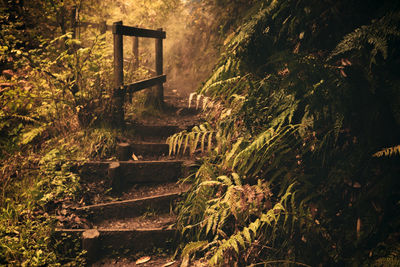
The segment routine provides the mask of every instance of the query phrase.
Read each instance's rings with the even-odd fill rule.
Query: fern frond
[[[193,254],[198,251],[202,250],[207,244],[208,246],[208,241],[199,241],[195,242],[191,242],[185,245],[184,249],[182,251],[182,255],[183,257],[192,255]]]
[[[207,150],[209,151],[211,150],[213,133],[215,132],[211,127],[209,123],[206,122],[198,126],[193,127],[192,131],[188,132],[184,131],[177,133],[169,137],[166,142],[169,146],[169,155],[183,153],[181,154],[185,154],[186,150],[189,148],[190,155],[194,153],[200,144],[201,153],[205,151],[206,142],[207,140]]]
[[[261,168],[265,162],[269,159],[268,154],[273,155],[272,148],[279,144],[286,137],[291,135],[296,132],[299,127],[298,125],[289,125],[280,129],[276,132],[272,127],[262,133],[249,145],[236,156],[232,164],[232,168],[237,169],[240,173],[245,174],[249,172],[253,168],[257,169],[253,172],[254,176]],[[282,143],[282,147],[286,146]]]
[[[374,63],[376,64],[376,56],[380,53],[385,60],[388,56],[388,41],[391,37],[400,38],[400,12],[396,12],[394,13],[390,13],[373,22],[369,25],[365,25],[358,28],[351,33],[347,34],[332,52],[328,60],[336,56],[343,54],[352,50],[359,50],[366,49],[368,44],[373,47],[370,53],[370,65]]]
[[[42,135],[42,133],[46,131],[48,127],[46,123],[45,125],[39,126],[41,127],[36,127],[25,133],[24,133],[20,142],[20,144],[24,145],[28,144],[34,140],[37,137],[41,135]]]
[[[281,205],[282,199],[281,202],[277,203],[273,208],[266,213],[261,214],[260,218],[257,219],[249,224],[248,227],[244,227],[243,230],[236,233],[229,237],[229,239],[224,239],[218,247],[214,254],[211,258],[209,262],[211,266],[217,266],[221,264],[225,254],[224,253],[229,250],[235,251],[238,256],[241,249],[245,249],[250,246],[256,238],[259,233],[260,229],[264,227],[265,224],[271,225],[279,220],[279,216],[281,212],[285,210],[282,204]],[[287,197],[291,189],[289,187]]]
[[[393,156],[397,154],[400,155],[400,145],[396,145],[398,146],[388,147],[390,148],[385,148],[373,154],[373,157],[382,157],[384,156],[389,157]]]

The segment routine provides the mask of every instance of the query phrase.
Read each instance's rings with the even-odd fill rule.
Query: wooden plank
[[[173,248],[174,240],[177,236],[178,232],[175,228],[171,229],[153,228],[151,229],[98,229],[99,237],[100,251],[98,260],[106,256],[111,255],[115,257],[114,253],[116,251],[122,254],[128,250],[130,252],[143,252],[143,250],[154,250],[154,248]],[[56,240],[63,240],[71,238],[76,239],[82,239],[82,233],[88,230],[86,229],[56,229],[52,237]]]
[[[154,38],[158,38],[165,39],[166,37],[166,32],[164,31],[146,29],[128,26],[114,24],[112,30],[114,35],[115,34],[141,37]]]
[[[166,75],[161,75],[154,78],[149,79],[140,81],[127,85],[124,86],[124,90],[125,89],[131,93],[132,92],[136,92],[146,88],[152,87],[152,86],[164,83],[166,82]]]

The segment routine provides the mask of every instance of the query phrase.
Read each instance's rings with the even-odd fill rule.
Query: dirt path
[[[186,108],[187,101],[175,95],[166,95],[166,108],[162,115],[156,117],[127,122],[128,127],[133,127],[136,133],[134,138],[120,137],[121,144],[118,145],[116,161],[88,162],[81,168],[82,186],[86,192],[85,197],[65,212],[70,220],[60,221],[57,233],[60,237],[74,237],[81,240],[82,248],[88,251],[87,260],[90,266],[179,266],[181,261],[170,259],[179,237],[176,227],[175,205],[191,185],[177,183],[180,178],[184,177],[191,162],[190,157],[178,158],[168,156],[168,147],[165,143],[166,138],[173,133],[190,128],[198,122],[200,118],[196,110]],[[151,258],[148,262],[136,265],[136,260],[149,254]]]

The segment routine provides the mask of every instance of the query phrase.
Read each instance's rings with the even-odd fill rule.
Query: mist
[[[163,0],[151,1],[107,1],[99,3],[97,10],[91,6],[86,6],[87,17],[100,21],[106,20],[108,26],[114,22],[122,20],[124,25],[152,29],[162,28],[166,32],[167,38],[163,41],[164,55],[164,72],[167,76],[167,81],[164,85],[166,93],[175,89],[180,95],[186,95],[198,89],[210,74],[218,58],[218,46],[220,39],[217,31],[216,20],[206,5],[200,1]],[[154,72],[155,60],[154,39],[139,38],[139,55],[140,67],[147,69],[150,73]],[[132,53],[133,37],[124,37],[124,58],[128,66],[135,57]],[[107,46],[112,50],[112,34],[107,32]]]

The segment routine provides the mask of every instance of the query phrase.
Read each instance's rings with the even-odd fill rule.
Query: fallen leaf
[[[75,223],[79,224],[83,222],[81,220],[78,216],[74,218]]]
[[[3,75],[10,77],[14,76],[15,74],[12,70],[8,69],[4,70],[2,72]]]
[[[147,262],[150,261],[151,257],[149,256],[146,256],[142,257],[135,261],[137,262],[135,262],[138,266],[138,264],[142,264]]]
[[[173,261],[169,262],[163,265],[162,267],[165,267],[173,265],[175,262],[176,261]]]

